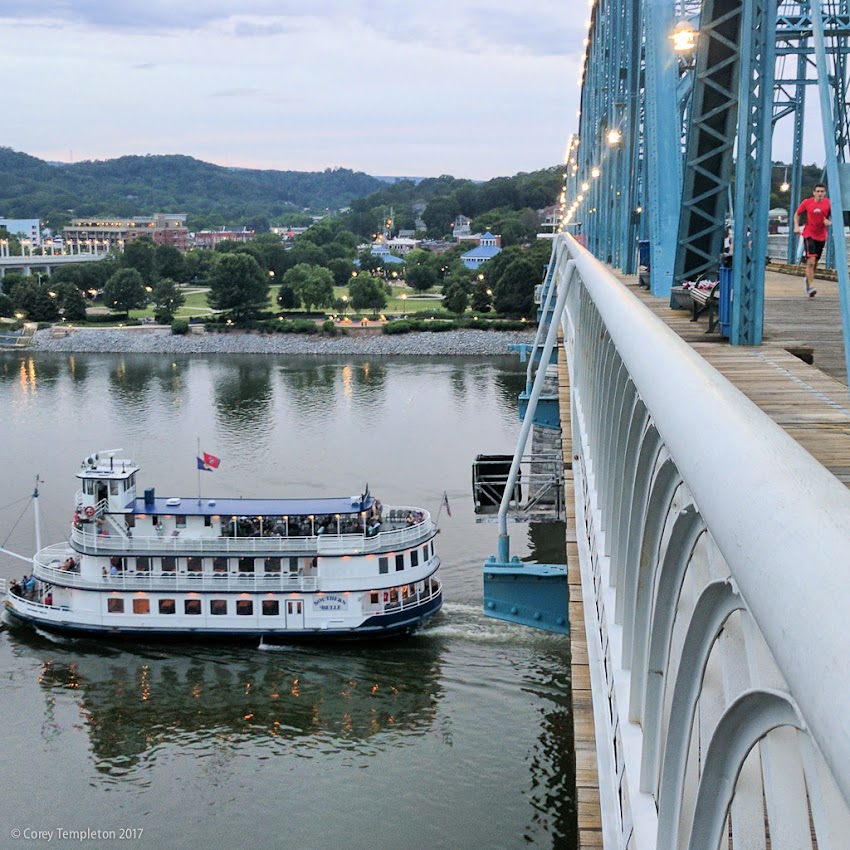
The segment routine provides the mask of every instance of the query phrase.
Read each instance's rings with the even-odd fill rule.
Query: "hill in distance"
[[[186,212],[190,218],[190,226],[252,225],[285,219],[287,213],[340,208],[387,185],[383,181],[364,173],[341,168],[315,172],[282,171],[226,168],[181,155],[127,156],[112,160],[59,164],[49,162],[0,146],[0,218],[41,218],[57,226],[73,217],[102,216],[124,217],[162,212]]]

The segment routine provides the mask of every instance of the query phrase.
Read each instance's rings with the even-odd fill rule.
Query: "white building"
[[[29,240],[31,247],[38,247],[41,243],[41,238],[40,221],[37,219],[8,219],[0,217],[0,228],[5,228],[7,233],[11,236],[18,236],[19,238]]]

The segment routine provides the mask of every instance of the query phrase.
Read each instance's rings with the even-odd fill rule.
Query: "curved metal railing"
[[[811,847],[810,827],[822,846],[831,846],[829,836],[850,835],[850,679],[845,649],[850,642],[850,491],[636,299],[606,268],[571,238],[561,234],[552,249],[561,284],[569,287],[561,323],[569,367],[578,543],[599,754],[600,797],[605,848],[715,848],[730,829],[736,844],[764,835],[783,836],[783,846]],[[578,274],[566,274],[571,260]]]

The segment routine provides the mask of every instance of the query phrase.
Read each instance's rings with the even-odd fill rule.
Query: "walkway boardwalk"
[[[692,324],[689,311],[672,310],[666,300],[653,297],[637,286],[636,279],[620,277],[639,298],[710,363],[846,485],[850,487],[850,397],[848,393],[837,286],[834,282],[817,280],[818,295],[812,299],[803,296],[804,279],[768,272],[765,293],[765,329],[763,345],[754,348],[733,346],[717,334],[706,334],[706,317]],[[814,365],[809,365],[787,351],[786,347],[797,348],[803,345],[813,348]]]

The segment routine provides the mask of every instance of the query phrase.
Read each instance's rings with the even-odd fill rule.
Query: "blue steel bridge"
[[[562,224],[539,293],[541,320],[519,406],[523,421],[515,456],[504,460],[498,508],[498,548],[484,564],[484,609],[492,616],[572,635],[579,847],[612,850],[755,848],[846,850],[850,844],[850,411],[845,368],[827,375],[817,368],[826,339],[847,350],[850,309],[844,211],[850,204],[850,134],[847,123],[849,2],[598,0],[591,5],[578,128],[567,146]],[[805,298],[802,279],[767,274],[770,322],[765,323],[766,251],[774,141],[781,127],[793,141],[793,160],[786,171],[792,215],[800,199],[803,133],[822,136],[833,223],[827,260],[836,270],[815,299]],[[534,433],[552,433],[560,444],[556,510],[566,518],[567,563],[530,566],[510,557],[509,521],[534,490],[522,468],[535,458]],[[707,316],[691,319],[686,282],[722,276],[723,334],[708,330]],[[731,266],[720,271],[726,230],[732,230]]]

